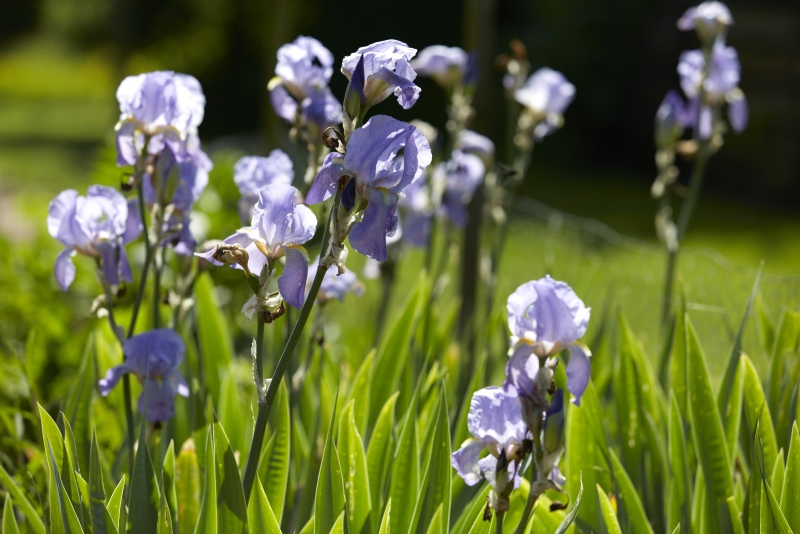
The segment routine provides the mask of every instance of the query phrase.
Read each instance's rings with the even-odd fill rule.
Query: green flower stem
[[[263,403],[259,403],[258,413],[250,450],[247,461],[243,482],[245,497],[248,502],[253,486],[261,453],[267,422],[277,391],[292,355],[297,345],[317,296],[322,282],[328,269],[320,265],[317,272],[305,302],[274,372]],[[328,231],[335,210],[332,209],[329,215],[329,220],[324,232],[320,257],[320,261],[325,258],[329,244],[330,235]],[[263,339],[256,339],[256,348],[257,366],[259,370],[263,370],[263,359],[259,345],[263,345]],[[341,195],[341,188],[336,196]]]
[[[150,266],[153,259],[153,249],[150,245],[146,223],[142,178],[140,175],[137,185],[138,200],[141,222],[145,227],[143,236],[146,254],[138,290],[134,304],[130,323],[127,335],[128,338],[132,337],[145,290],[147,278]]]
[[[497,511],[495,516],[496,526],[496,534],[502,534],[503,532],[503,524],[505,512],[503,511]]]
[[[153,310],[153,316],[152,320],[154,329],[160,328],[161,319],[160,310],[160,302],[161,298],[160,293],[160,287],[163,262],[163,252],[156,250],[153,256],[154,267]]]
[[[520,521],[514,534],[524,534],[531,517],[535,505],[540,495],[539,493],[533,491],[534,483],[537,475],[536,462],[531,462],[529,479],[530,483],[529,495]]]
[[[688,195],[681,208],[677,224],[677,248],[668,251],[668,255],[664,289],[662,317],[665,322],[668,318],[672,304],[672,295],[677,262],[677,257],[694,209],[697,203],[704,179],[706,166],[710,155],[709,150],[709,141],[701,141],[699,145],[697,159],[692,170]]]

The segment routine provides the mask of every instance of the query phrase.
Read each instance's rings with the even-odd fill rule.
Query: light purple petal
[[[303,117],[306,122],[315,124],[322,128],[342,122],[342,106],[338,99],[334,97],[329,87],[319,88],[314,87],[307,89],[307,95],[301,103]]]
[[[478,463],[480,454],[485,449],[485,444],[477,439],[466,443],[451,455],[451,464],[462,478],[468,486],[473,486],[479,482],[481,478],[481,471]]]
[[[414,247],[423,247],[427,246],[432,220],[432,216],[427,214],[421,213],[407,212],[402,216],[403,237],[405,242]]]
[[[394,72],[384,67],[379,70],[373,75],[374,79],[381,80],[392,88],[397,97],[398,103],[405,109],[411,109],[418,99],[421,89],[410,80],[399,73],[406,73],[413,70],[404,58],[397,63],[397,73]]]
[[[173,330],[164,328],[150,331],[132,337],[124,342],[123,351],[126,357],[126,364],[130,372],[134,373],[141,381],[147,378],[154,379],[160,379],[167,376],[178,367],[182,360],[185,350],[185,346],[180,336]]]
[[[89,238],[75,221],[75,214],[77,205],[78,195],[77,191],[69,189],[62,192],[50,203],[48,213],[47,221],[48,231],[51,236],[57,239],[63,244],[68,247],[77,246],[81,246],[88,242]]]
[[[520,444],[525,437],[526,426],[523,420],[519,400],[514,396],[507,395],[501,387],[488,387],[475,392],[472,397],[468,417],[468,427],[471,434],[487,445],[496,444],[499,449],[505,449],[508,444]]]
[[[128,214],[125,231],[122,237],[123,243],[126,244],[131,242],[138,238],[143,230],[143,226],[138,205],[138,199],[133,198],[128,203]]]
[[[127,366],[123,364],[110,368],[107,372],[104,378],[98,381],[98,386],[101,396],[106,397],[120,380],[128,371]]]
[[[579,407],[581,398],[589,382],[591,369],[589,358],[591,354],[589,350],[584,344],[576,343],[568,346],[570,357],[566,370],[567,378],[567,388],[573,396],[572,403]]]
[[[485,162],[494,160],[495,149],[495,145],[489,138],[470,130],[464,130],[459,137],[459,146],[463,152],[467,153],[478,154]]]
[[[698,119],[698,127],[697,132],[700,139],[709,139],[711,136],[713,128],[713,117],[711,108],[708,106],[701,106]]]
[[[131,268],[127,254],[124,247],[119,247],[119,262],[118,267],[121,279],[129,284],[133,281]]]
[[[335,194],[338,180],[343,174],[342,163],[342,155],[335,152],[331,152],[325,158],[321,168],[305,199],[306,204],[313,205],[326,200]]]
[[[54,271],[55,277],[63,291],[67,291],[67,290],[74,280],[76,273],[76,268],[73,262],[72,257],[77,253],[71,249],[62,250],[57,257]]]
[[[544,114],[556,113],[562,114],[575,97],[575,86],[566,80],[563,74],[550,68],[541,68],[532,74],[523,86],[515,92],[515,98],[519,103],[537,113]]]
[[[368,204],[364,212],[363,219],[354,225],[349,236],[350,242],[354,249],[364,255],[379,261],[385,261],[388,257],[386,239],[387,234],[397,224],[393,213],[400,198],[384,189],[378,190],[367,188]]]
[[[138,156],[138,152],[134,138],[136,126],[134,122],[122,122],[119,126],[116,132],[117,166],[135,165]]]
[[[293,121],[297,113],[298,105],[288,92],[282,85],[279,85],[270,91],[270,100],[275,113],[280,117],[289,122]]]
[[[539,367],[539,359],[533,352],[533,347],[525,342],[516,346],[513,353],[509,359],[506,366],[506,379],[503,387],[506,394],[513,397],[520,396],[531,396],[534,390],[534,383]]]
[[[302,308],[305,298],[305,293],[308,271],[308,257],[307,253],[303,247],[291,247],[287,246],[283,248],[286,260],[282,274],[278,279],[278,287],[282,296],[287,303],[298,309]]]
[[[513,344],[520,337],[535,343],[567,345],[582,337],[588,325],[590,310],[566,283],[557,281],[548,276],[539,280],[523,284],[508,299],[507,308],[509,316],[509,327],[511,331]]]
[[[173,417],[175,413],[174,400],[175,392],[167,381],[150,379],[143,382],[143,390],[138,400],[137,407],[140,413],[145,414],[146,419],[151,422],[160,422],[165,421]]]
[[[288,155],[279,149],[274,149],[268,157],[252,156],[241,157],[234,166],[234,181],[242,196],[251,196],[257,198],[260,190],[269,185],[277,183],[284,184],[291,184],[294,178],[293,164]]]
[[[749,111],[747,101],[743,93],[739,92],[736,92],[728,98],[728,117],[731,125],[736,133],[742,133],[747,126],[749,117]]]
[[[333,64],[334,58],[332,53],[314,37],[299,36],[294,42],[286,44],[280,47],[277,54],[278,60],[274,73],[279,77],[296,92],[312,87],[321,87],[328,83],[333,73]]]
[[[98,253],[101,259],[101,264],[103,275],[107,282],[112,285],[120,285],[119,270],[119,247],[114,243],[106,242],[94,243],[94,248]]]

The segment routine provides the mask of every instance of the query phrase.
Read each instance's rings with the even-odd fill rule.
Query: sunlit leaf
[[[356,426],[354,411],[355,401],[351,400],[342,411],[340,418],[337,443],[338,447],[339,461],[342,469],[346,501],[350,526],[353,532],[360,533],[365,523],[369,520],[372,506],[368,475],[367,459],[360,433]]]
[[[4,503],[2,518],[2,527],[3,534],[20,534],[16,519],[14,516],[12,501],[10,496],[7,496]]]
[[[194,440],[190,438],[184,442],[177,457],[175,471],[175,483],[176,501],[178,505],[176,516],[179,534],[193,534],[199,513],[201,498],[199,462]]]
[[[253,490],[248,506],[248,524],[250,532],[254,534],[281,534],[280,527],[271,507],[259,478],[256,477]]]
[[[784,513],[787,522],[794,532],[800,532],[800,434],[796,423],[792,430],[792,435],[791,442],[787,458],[787,464],[784,479],[784,483],[781,494],[780,506]]]
[[[379,521],[381,521],[381,513],[385,484],[390,467],[389,463],[393,456],[394,447],[393,432],[395,416],[395,405],[399,393],[394,393],[386,402],[382,408],[372,432],[367,450],[367,463],[372,509],[372,532],[377,531]]]
[[[622,534],[621,528],[617,519],[616,512],[608,497],[602,487],[598,484],[596,488],[599,500],[599,505],[602,516],[603,523],[608,534]]]
[[[234,454],[222,425],[218,422],[214,422],[213,427],[214,448],[218,497],[217,506],[217,516],[218,532],[226,534],[239,534],[247,532],[247,508],[242,481]]]
[[[140,432],[137,450],[134,462],[129,499],[129,518],[133,532],[156,532],[158,523],[158,510],[160,502],[160,495],[153,464],[150,455],[145,437],[147,422],[143,419]]]
[[[215,399],[220,399],[221,380],[220,375],[220,368],[228,368],[234,353],[229,328],[223,313],[216,301],[214,284],[209,273],[203,272],[197,279],[194,285],[197,320],[197,335],[203,363],[205,384]]]
[[[270,417],[270,428],[273,435],[264,451],[258,470],[259,476],[263,482],[263,487],[271,508],[278,522],[282,520],[284,512],[290,463],[291,449],[291,423],[289,397],[287,386],[285,380],[279,387]]]
[[[345,507],[345,488],[337,449],[333,437],[336,410],[334,405],[333,414],[329,426],[319,471],[315,495],[314,522],[314,534],[328,534]]]
[[[44,523],[38,513],[30,502],[25,496],[21,489],[7,471],[0,464],[0,483],[8,492],[9,497],[13,497],[15,504],[25,517],[28,523],[29,528],[36,534],[46,534],[46,528]]]
[[[609,449],[608,454],[610,461],[610,466],[615,483],[618,491],[619,505],[624,512],[631,526],[632,532],[639,533],[648,533],[652,534],[653,530],[648,521],[643,507],[635,488],[632,483],[622,464],[614,451]]]

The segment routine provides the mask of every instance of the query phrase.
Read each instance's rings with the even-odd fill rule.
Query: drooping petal
[[[487,444],[497,444],[499,449],[505,449],[508,444],[521,443],[525,437],[526,427],[522,417],[520,403],[516,397],[508,395],[499,387],[488,387],[475,392],[471,400],[468,416],[468,427],[471,435]]]
[[[397,62],[396,73],[384,67],[380,69],[374,74],[374,78],[383,81],[388,85],[395,88],[394,92],[397,97],[398,103],[405,109],[410,109],[415,104],[419,97],[421,90],[417,85],[412,82],[413,78],[409,79],[410,74],[415,72],[404,58]]]
[[[458,450],[452,453],[451,458],[451,464],[462,478],[468,486],[473,486],[479,482],[481,478],[481,470],[479,464],[479,459],[480,453],[485,449],[485,444],[478,440],[469,440],[462,445]]]
[[[342,107],[340,102],[333,95],[329,87],[319,88],[314,87],[307,89],[307,95],[301,103],[302,113],[305,121],[323,127],[340,123],[342,119]]]
[[[103,397],[107,396],[123,376],[128,372],[128,367],[124,364],[110,368],[107,372],[104,378],[100,379],[98,382],[98,388],[100,393]]]
[[[177,369],[174,369],[168,376],[164,378],[173,392],[186,398],[188,398],[190,394],[189,388],[181,372]]]
[[[728,116],[730,124],[736,133],[742,133],[747,126],[749,117],[749,111],[747,101],[742,91],[733,91],[728,98]]]
[[[124,247],[119,247],[119,262],[118,267],[121,279],[125,282],[130,283],[133,281],[131,268],[127,254]]]
[[[305,199],[306,204],[312,205],[326,200],[335,194],[338,180],[345,173],[342,167],[343,158],[341,154],[333,152],[327,155],[324,160],[321,168]]]
[[[497,491],[502,493],[508,486],[498,487],[497,466],[498,460],[493,456],[489,455],[479,461],[479,466],[481,471],[489,484]],[[509,482],[513,479],[513,489],[518,488],[521,483],[521,478],[516,471],[516,464],[513,460],[507,463],[507,477],[503,477]]]
[[[572,403],[579,407],[581,398],[589,382],[591,368],[589,358],[592,354],[587,347],[581,343],[574,343],[568,347],[570,356],[566,370],[567,378],[567,388],[573,396]]]
[[[98,253],[101,259],[101,264],[103,275],[107,282],[112,285],[120,285],[119,270],[119,249],[115,243],[106,241],[94,244],[94,248]]]
[[[283,248],[286,261],[282,274],[278,279],[278,288],[285,301],[292,306],[298,309],[302,307],[305,300],[305,291],[308,272],[308,263],[309,259],[306,250],[300,246],[284,246]]]
[[[77,253],[72,249],[64,249],[57,257],[54,270],[55,277],[63,291],[67,291],[74,280],[76,273],[76,268],[73,262],[72,257]]]
[[[399,199],[393,194],[384,189],[379,190],[367,188],[368,204],[364,212],[363,219],[354,225],[349,236],[351,244],[355,250],[364,255],[379,261],[385,261],[388,257],[386,241],[387,230],[393,227],[392,221],[393,213]]]
[[[147,379],[143,383],[143,390],[138,400],[137,407],[140,413],[144,413],[147,420],[151,422],[160,422],[168,420],[175,415],[174,398],[175,392],[166,381],[162,380]]]
[[[138,199],[134,198],[128,202],[128,214],[125,231],[122,237],[123,244],[127,244],[137,239],[143,230],[143,225],[141,219],[138,202]]]

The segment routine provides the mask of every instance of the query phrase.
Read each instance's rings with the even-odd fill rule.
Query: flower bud
[[[238,244],[218,244],[212,254],[212,258],[219,262],[231,265],[238,264],[243,267],[243,268],[248,275],[251,275],[248,267],[249,255],[245,248]]]
[[[663,149],[670,147],[682,136],[684,129],[681,119],[685,108],[684,103],[675,91],[669,91],[665,97],[658,109],[655,119],[654,138],[656,147]]]
[[[546,416],[544,424],[543,441],[544,448],[547,453],[551,453],[555,452],[564,446],[564,431],[565,415],[563,399],[563,389],[558,389],[553,396],[550,405],[546,411]]]

